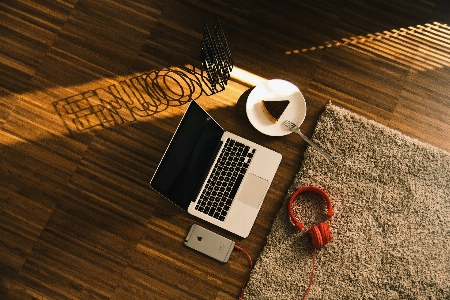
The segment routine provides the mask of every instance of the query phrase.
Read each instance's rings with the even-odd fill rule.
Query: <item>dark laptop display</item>
[[[183,209],[187,209],[191,201],[195,200],[195,196],[200,188],[212,162],[221,144],[220,140],[224,131],[194,100],[189,106],[174,135],[169,146],[166,151],[164,159],[156,172],[152,181],[152,187],[161,194],[165,196]]]

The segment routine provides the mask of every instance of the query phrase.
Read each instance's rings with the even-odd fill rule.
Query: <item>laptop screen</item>
[[[212,162],[220,144],[220,140],[224,130],[194,101],[191,102],[180,123],[151,181],[150,186],[174,203],[184,209],[187,209],[190,203],[196,195],[200,188]]]

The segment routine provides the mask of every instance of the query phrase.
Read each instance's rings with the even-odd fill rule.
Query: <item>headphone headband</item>
[[[327,215],[328,219],[331,219],[333,215],[332,206],[331,201],[329,197],[322,189],[312,186],[306,186],[298,189],[292,194],[289,200],[288,209],[290,217],[292,221],[299,230],[304,231],[304,225],[294,216],[293,209],[293,202],[298,195],[304,192],[314,192],[318,194],[326,201],[327,207]]]

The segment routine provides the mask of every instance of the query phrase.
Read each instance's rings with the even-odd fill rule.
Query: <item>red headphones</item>
[[[322,222],[317,225],[312,226],[308,231],[304,230],[304,225],[294,216],[293,209],[293,202],[296,197],[300,194],[304,192],[314,192],[322,196],[322,198],[326,201],[327,205],[327,216],[330,221],[333,215],[331,201],[329,197],[323,190],[313,186],[306,186],[300,188],[292,194],[289,200],[288,209],[291,220],[298,229],[303,232],[308,232],[311,236],[312,240],[312,243],[315,248],[320,248],[327,244],[327,243],[331,241],[331,234],[329,224]]]

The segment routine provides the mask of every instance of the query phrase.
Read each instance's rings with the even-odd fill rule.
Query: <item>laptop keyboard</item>
[[[238,189],[242,181],[255,152],[255,149],[234,140],[227,138],[224,146],[203,190],[197,203],[195,209],[219,220],[224,221],[227,214]]]

